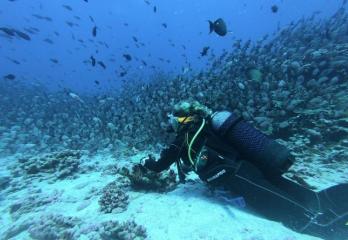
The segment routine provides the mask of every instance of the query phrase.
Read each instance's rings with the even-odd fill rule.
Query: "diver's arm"
[[[159,172],[160,172],[170,167],[171,163],[172,165],[180,155],[180,148],[181,147],[174,143],[167,148],[163,149],[160,155],[160,157],[157,161],[151,158],[146,160],[144,164],[144,167],[152,171]]]

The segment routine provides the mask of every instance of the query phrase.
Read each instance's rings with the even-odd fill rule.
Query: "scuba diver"
[[[160,158],[156,161],[152,156],[142,159],[139,165],[143,171],[151,171],[160,172],[169,168],[173,163],[177,164],[179,178],[181,182],[185,182],[185,175],[190,171],[194,171],[199,177],[203,181],[213,188],[220,188],[243,197],[247,207],[264,217],[281,223],[295,231],[331,240],[341,240],[348,239],[348,183],[340,184],[318,192],[313,191],[304,186],[287,179],[281,176],[294,164],[294,158],[286,147],[273,140],[252,126],[234,113],[227,111],[222,111],[213,113],[210,109],[196,101],[184,101],[174,105],[174,112],[168,116],[172,127],[176,134],[176,138],[169,146],[161,151]]]

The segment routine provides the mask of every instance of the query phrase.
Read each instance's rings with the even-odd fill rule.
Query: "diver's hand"
[[[146,162],[149,161],[155,160],[156,159],[152,156],[154,155],[149,154],[148,156],[141,159],[140,162],[141,165],[145,166]]]
[[[141,159],[139,164],[143,166],[145,165],[146,161],[150,160],[149,159],[148,157],[145,157]]]
[[[146,172],[149,170],[146,166],[146,163],[149,161],[154,161],[155,159],[150,153],[148,156],[141,159],[139,164],[136,165],[141,171],[145,173]]]
[[[139,170],[143,173],[149,172],[148,171],[148,169],[143,165],[145,164],[139,163],[137,164],[135,164],[133,168],[133,170],[139,169],[137,170]]]

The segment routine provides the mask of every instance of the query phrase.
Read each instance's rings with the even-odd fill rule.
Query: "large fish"
[[[213,22],[209,20],[209,24],[210,32],[208,33],[212,33],[213,31],[219,35],[220,36],[225,36],[227,33],[227,27],[223,19],[221,18],[220,18]]]

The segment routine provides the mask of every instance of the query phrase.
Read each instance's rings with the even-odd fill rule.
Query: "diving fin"
[[[342,215],[346,213],[348,213],[348,183],[343,183],[345,184],[339,184],[323,190],[319,192],[319,198],[323,209],[329,209],[334,212],[338,215]]]
[[[316,217],[306,225],[302,233],[320,237],[326,240],[348,240],[348,213],[340,216],[336,216],[333,212],[328,211]]]
[[[282,177],[275,177],[271,181],[266,181],[259,172],[250,164],[244,162],[236,172],[234,178],[229,181],[232,189],[240,189],[238,193],[245,198],[247,206],[251,206],[259,213],[268,219],[282,222],[284,225],[298,232],[322,238],[326,240],[348,240],[348,184],[341,184],[316,192],[296,183]]]
[[[348,184],[340,184],[321,191],[317,195],[321,210],[317,216],[312,217],[311,221],[306,225],[304,227],[302,232],[308,234],[319,236],[325,239],[330,240],[348,240]]]

